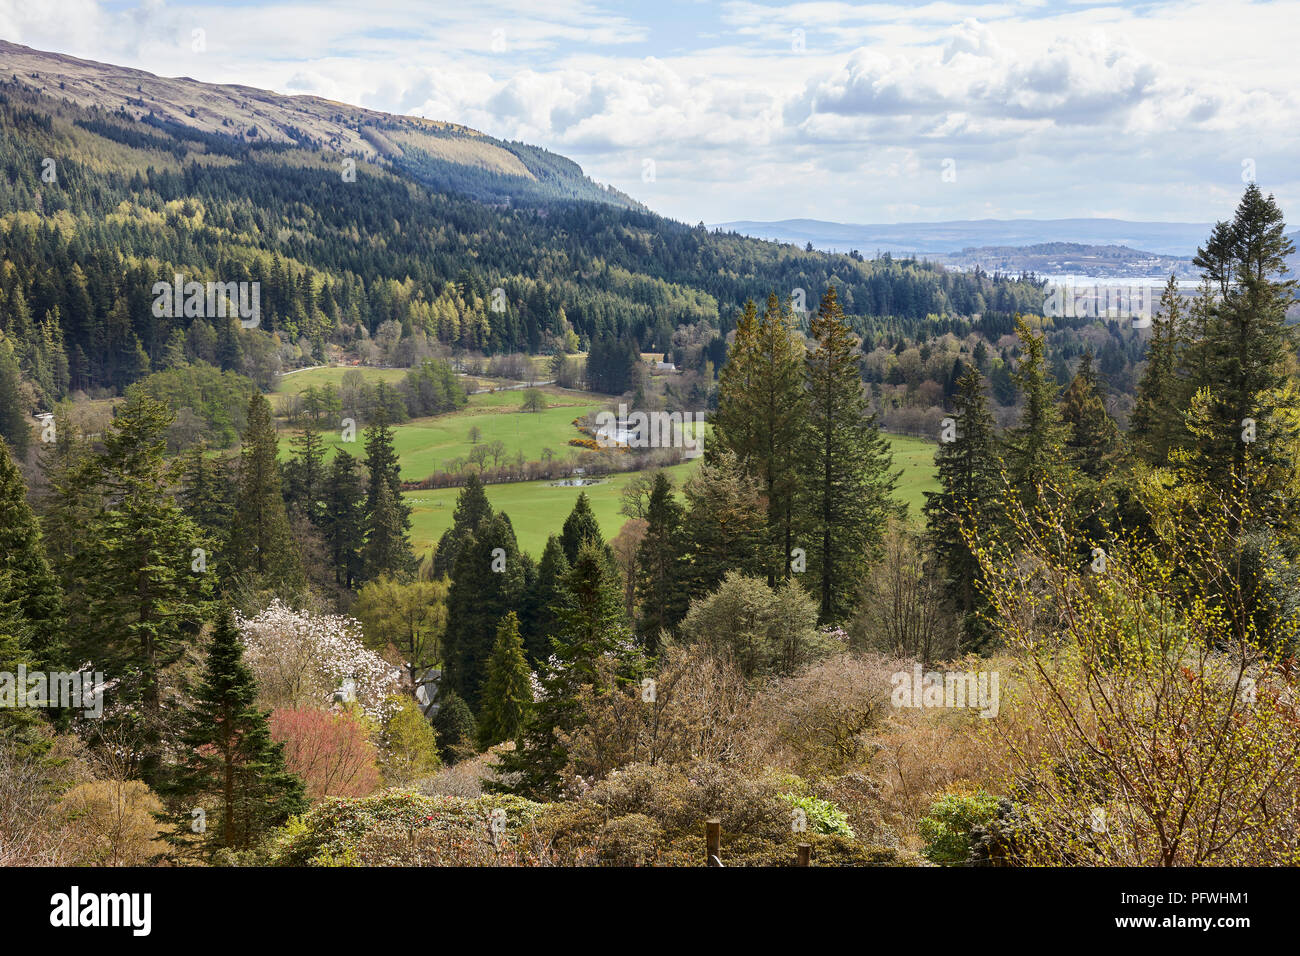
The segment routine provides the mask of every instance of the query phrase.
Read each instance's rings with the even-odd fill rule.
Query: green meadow
[[[467,407],[452,414],[412,420],[394,428],[394,442],[405,480],[418,480],[446,467],[449,460],[466,457],[475,445],[468,436],[472,426],[480,430],[479,444],[499,440],[506,446],[503,462],[521,450],[527,460],[539,460],[547,447],[559,457],[573,451],[567,441],[581,436],[571,421],[608,403],[588,393],[543,386],[549,407],[538,413],[521,413],[522,390],[507,390],[471,395]],[[509,514],[521,547],[539,557],[548,535],[558,533],[580,492],[585,490],[605,537],[614,537],[626,519],[620,512],[622,490],[635,473],[622,473],[583,488],[554,485],[547,481],[488,485],[487,495],[494,508]],[[894,497],[907,505],[910,520],[920,522],[925,491],[937,490],[933,460],[935,444],[919,438],[889,435],[896,471],[902,471]],[[412,507],[412,545],[418,555],[428,551],[451,524],[458,488],[408,492],[405,496]],[[285,394],[328,383],[338,386],[347,367],[312,369],[284,377],[277,392]],[[322,432],[328,450],[343,446],[358,458],[365,453],[360,429],[353,444],[343,445],[341,431]],[[364,368],[362,373],[371,381],[398,382],[406,370]],[[678,487],[698,467],[699,458],[667,469]],[[281,433],[281,456],[289,457],[291,429]]]
[[[572,424],[574,419],[600,407],[602,403],[588,394],[547,388],[543,390],[549,407],[535,413],[519,411],[524,392],[517,390],[472,395],[467,407],[455,413],[412,420],[394,428],[394,445],[400,460],[403,477],[408,480],[419,480],[445,468],[452,459],[465,458],[475,445],[501,440],[506,448],[502,463],[522,450],[526,460],[542,460],[544,449],[548,448],[559,458],[574,450],[568,444],[570,439],[583,437]],[[362,429],[358,428],[353,443],[345,445],[341,429],[322,431],[327,450],[342,447],[358,457],[364,454]],[[282,459],[290,454],[291,429],[282,431],[280,448]],[[470,439],[470,428],[477,428],[481,434],[475,442]]]
[[[612,538],[627,519],[620,513],[622,488],[637,473],[623,473],[588,487],[557,487],[546,481],[488,485],[485,491],[495,510],[503,510],[509,515],[521,548],[539,558],[549,535],[560,531],[580,492],[585,491],[604,535]],[[893,449],[895,470],[903,470],[894,497],[907,504],[909,520],[920,523],[925,491],[937,490],[933,464],[934,444],[919,438],[887,435]],[[412,543],[417,555],[428,551],[450,525],[459,488],[408,492],[405,497],[412,507]],[[698,467],[700,458],[666,469],[678,487]]]

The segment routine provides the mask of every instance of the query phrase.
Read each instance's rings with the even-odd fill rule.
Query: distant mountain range
[[[1081,275],[1116,278],[1164,277],[1173,274],[1184,281],[1199,275],[1191,260],[1212,227],[1207,223],[1141,222],[1113,219],[987,220],[883,224],[847,224],[804,219],[765,222],[745,220],[714,224],[708,227],[757,238],[842,253],[856,251],[869,258],[882,253],[923,258],[956,269],[1017,274],[1031,271],[1040,275]],[[1293,277],[1300,277],[1300,252],[1288,258]],[[1300,249],[1300,229],[1287,234]]]
[[[756,237],[804,245],[810,241],[816,249],[837,252],[856,250],[869,257],[879,252],[935,257],[981,247],[1022,247],[1067,242],[1089,246],[1125,246],[1131,251],[1176,257],[1190,257],[1207,237],[1211,223],[1139,222],[1104,218],[1050,219],[986,220],[882,224],[857,224],[798,219],[767,222],[746,220],[720,223],[712,227]]]

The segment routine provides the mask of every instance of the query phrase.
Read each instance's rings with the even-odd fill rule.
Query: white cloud
[[[579,160],[589,172],[686,221],[800,216],[876,221],[899,209],[926,219],[993,214],[1080,215],[1105,207],[1133,218],[1209,219],[1222,214],[1240,189],[1240,159],[1255,158],[1262,182],[1283,200],[1300,200],[1300,177],[1292,160],[1300,126],[1300,95],[1293,91],[1293,14],[1285,3],[1183,0],[1128,9],[1115,5],[933,2],[924,4],[812,2],[775,5],[738,0],[717,7],[603,4],[584,0],[502,0],[458,5],[346,0],[310,4],[270,0],[257,6],[147,2],[128,7],[86,0],[0,0],[0,37],[170,75],[316,94],[378,109],[417,113],[548,147]],[[190,51],[190,30],[207,29],[207,53]],[[957,182],[939,182],[943,159],[957,160]],[[640,181],[644,158],[656,159],[657,182]],[[803,30],[805,50],[791,47],[793,30]]]

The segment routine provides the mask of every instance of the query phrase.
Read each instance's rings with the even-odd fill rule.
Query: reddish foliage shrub
[[[271,712],[270,727],[272,738],[283,745],[286,767],[303,780],[308,794],[313,799],[329,796],[361,797],[372,793],[379,785],[378,753],[363,722],[351,712],[332,712],[309,708],[279,708]]]

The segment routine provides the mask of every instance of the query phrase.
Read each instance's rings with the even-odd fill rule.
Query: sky
[[[660,212],[690,223],[800,218],[866,223],[962,219],[1099,217],[1200,222],[1228,218],[1250,176],[1275,195],[1292,222],[1300,220],[1300,84],[1295,83],[1300,21],[1296,3],[1226,0],[1135,3],[1054,2],[802,3],[552,0],[460,0],[453,2],[257,0],[178,2],[119,0],[0,0],[0,38],[42,49],[177,76],[320,96],[377,109],[461,123],[494,136],[540,145],[578,161],[590,177],[625,191]],[[195,30],[203,30],[204,50],[195,53]]]

